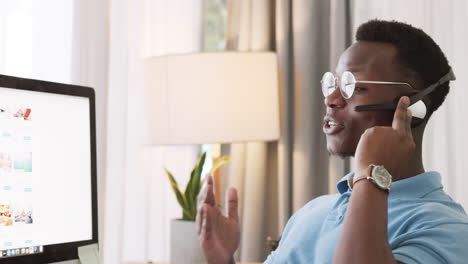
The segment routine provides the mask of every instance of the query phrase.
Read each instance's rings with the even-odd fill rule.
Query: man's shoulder
[[[444,190],[439,173],[435,172],[428,172],[395,184],[399,184],[396,189],[398,193],[394,194],[393,199],[389,199],[389,222],[394,221],[406,223],[410,223],[414,222],[418,227],[427,226],[432,226],[447,223],[451,223],[468,224],[468,217],[462,206],[451,198]]]
[[[445,200],[419,199],[404,201],[389,214],[389,224],[388,229],[389,241],[395,258],[406,263],[416,263],[416,258],[421,263],[465,263],[464,261],[468,255],[468,251],[466,246],[468,241],[468,217],[460,205],[452,201]]]
[[[418,206],[415,213],[420,217],[428,220],[429,221],[435,221],[440,224],[449,223],[453,223],[468,224],[468,217],[465,211],[462,206],[454,201],[448,200],[431,200],[426,200]]]
[[[438,227],[448,225],[452,226],[454,225],[463,226],[464,229],[468,230],[468,217],[465,211],[461,205],[450,199],[435,199],[431,198],[427,199],[423,199],[405,200],[397,201],[392,204],[389,204],[389,224],[394,224],[399,227],[406,226],[411,230],[417,230]]]

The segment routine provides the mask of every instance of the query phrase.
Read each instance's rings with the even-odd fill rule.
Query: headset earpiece
[[[411,110],[412,114],[412,116],[417,118],[424,119],[427,113],[427,108],[425,104],[422,100],[420,100],[415,103],[409,106],[408,109]]]
[[[427,112],[427,108],[425,104],[422,100],[420,100],[416,102],[408,107],[408,109],[412,112],[412,116],[411,127],[413,128],[419,126],[425,119]]]

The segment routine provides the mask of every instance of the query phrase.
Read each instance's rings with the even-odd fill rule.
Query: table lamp
[[[145,62],[145,85],[147,125],[145,144],[152,145],[179,145],[217,143],[227,143],[253,141],[270,141],[279,139],[279,118],[278,79],[276,54],[271,52],[213,52],[203,53],[180,54],[147,58]]]

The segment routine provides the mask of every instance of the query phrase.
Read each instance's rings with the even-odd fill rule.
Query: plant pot
[[[202,251],[199,244],[199,240],[196,228],[196,222],[190,221],[186,221],[175,219],[171,221],[170,252],[170,264],[205,264],[205,262]]]

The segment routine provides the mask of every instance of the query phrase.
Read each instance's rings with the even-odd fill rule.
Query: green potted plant
[[[184,192],[181,191],[177,182],[171,172],[165,168],[166,173],[169,179],[172,188],[176,196],[178,202],[182,209],[182,218],[171,220],[171,238],[170,259],[172,264],[200,263],[205,263],[199,246],[195,223],[197,211],[197,197],[203,184],[202,175],[203,168],[206,160],[206,151],[200,155],[200,156],[196,164],[191,173],[189,181]],[[220,167],[229,162],[229,156],[224,156],[219,158],[214,162],[213,167],[209,173],[211,174],[216,172]]]

